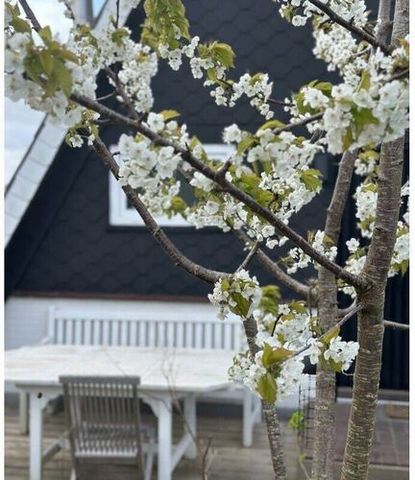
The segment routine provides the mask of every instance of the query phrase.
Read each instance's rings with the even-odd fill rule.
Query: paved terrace
[[[254,437],[254,447],[249,449],[241,447],[241,416],[219,416],[217,406],[215,412],[208,412],[199,404],[198,419],[199,437],[202,447],[206,445],[209,437],[213,438],[211,450],[212,456],[209,480],[269,480],[273,478],[265,426],[263,423],[256,426]],[[409,427],[407,407],[383,406],[378,407],[374,450],[372,456],[374,465],[370,478],[374,480],[405,480],[409,478],[408,464],[409,454]],[[15,407],[7,406],[5,425],[5,480],[28,480],[28,437],[18,434],[18,412]],[[288,480],[301,480],[305,478],[298,466],[298,452],[296,435],[287,424],[289,412],[280,412],[283,419],[283,432],[287,455],[288,473]],[[68,480],[70,472],[70,452],[66,450],[57,454],[52,461],[47,464],[44,470],[44,480]],[[45,414],[45,446],[64,431],[64,413]],[[336,456],[339,461],[343,451],[349,404],[337,404],[337,433]],[[193,460],[183,460],[175,471],[174,480],[201,480],[200,462]],[[176,417],[174,425],[175,435],[179,437],[180,419]],[[154,419],[149,415],[144,415],[145,422],[151,423]],[[206,412],[210,415],[201,415]]]

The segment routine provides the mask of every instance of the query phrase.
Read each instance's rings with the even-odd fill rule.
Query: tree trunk
[[[336,386],[336,374],[323,368],[318,365],[316,380],[316,401],[315,405],[312,480],[329,480],[333,479],[334,455],[335,414],[334,409]],[[340,163],[335,187],[327,214],[325,229],[325,233],[337,245],[341,227],[341,222],[350,188],[356,154],[355,152],[345,152]],[[337,322],[337,288],[336,277],[328,270],[320,267],[318,275],[318,302],[319,324],[325,332]]]
[[[381,367],[383,332],[383,313],[387,276],[396,239],[396,232],[401,200],[400,194],[402,178],[402,169],[404,157],[404,137],[396,141],[383,144],[381,148],[378,185],[378,198],[374,231],[363,273],[371,281],[373,286],[368,291],[358,294],[358,301],[365,306],[359,315],[358,339],[360,347],[355,369],[352,405],[349,421],[346,445],[341,474],[341,480],[366,480],[368,475],[369,460],[372,443]],[[392,41],[405,37],[408,31],[409,13],[408,0],[396,0]]]
[[[270,448],[275,480],[286,480],[286,470],[284,460],[284,456],[281,439],[280,424],[275,405],[262,401]],[[251,317],[244,321],[244,327],[247,340],[252,360],[259,349],[255,342],[257,331],[257,326],[255,320]]]
[[[359,324],[358,331],[359,352],[355,368],[352,407],[349,422],[345,454],[342,469],[341,480],[366,480],[368,473],[369,459],[372,443],[381,366],[383,333],[383,315],[385,292],[388,271],[396,238],[396,231],[399,214],[404,142],[403,138],[396,141],[383,145],[381,151],[379,178],[378,182],[379,188],[377,209],[374,233],[369,251],[364,273],[373,283],[373,287],[367,291],[358,295],[358,302],[364,305],[364,309],[360,313],[358,319]]]

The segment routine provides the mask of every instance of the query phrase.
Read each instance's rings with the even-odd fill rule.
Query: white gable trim
[[[64,139],[66,132],[65,127],[55,125],[46,115],[34,138],[7,189],[5,197],[5,247],[9,242],[37,191],[41,182],[54,159]],[[103,8],[95,26],[94,30],[99,31],[103,29],[111,15],[115,17],[116,13],[116,2],[112,1],[107,1]],[[127,19],[130,9],[128,6],[128,0],[121,0],[120,9],[120,25],[124,24]]]

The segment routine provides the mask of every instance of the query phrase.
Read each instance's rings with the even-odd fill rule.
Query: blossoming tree
[[[140,41],[134,41],[129,30],[118,24],[118,14],[99,36],[87,25],[74,24],[67,42],[61,43],[48,26],[41,26],[26,0],[5,0],[6,36],[5,65],[7,94],[14,100],[23,98],[33,108],[47,113],[68,128],[67,143],[76,149],[86,142],[101,158],[168,257],[192,275],[214,285],[210,300],[224,317],[230,312],[239,316],[245,328],[248,350],[236,356],[229,372],[232,379],[245,384],[262,398],[276,480],[286,478],[283,451],[275,403],[302,383],[305,357],[318,366],[312,479],[333,479],[333,454],[335,373],[347,371],[357,355],[354,376],[353,400],[341,476],[342,480],[363,480],[367,477],[381,364],[384,296],[388,277],[404,273],[408,267],[408,214],[402,206],[402,198],[408,195],[408,185],[402,183],[404,137],[408,124],[408,0],[395,0],[392,16],[390,0],[380,0],[377,21],[371,21],[364,0],[278,0],[280,15],[297,27],[312,23],[315,56],[327,63],[329,71],[336,71],[340,79],[336,85],[323,80],[313,81],[287,99],[272,98],[273,84],[267,73],[244,74],[239,78],[231,78],[235,59],[232,47],[219,41],[204,43],[191,33],[182,0],[143,0],[146,17]],[[201,79],[216,103],[231,108],[244,96],[265,119],[256,131],[242,131],[236,123],[223,130],[223,142],[233,146],[233,152],[224,163],[209,157],[202,144],[178,119],[178,111],[152,112],[153,100],[151,85],[159,61],[166,61],[174,71],[187,61],[195,79]],[[156,222],[157,215],[180,215],[197,228],[215,226],[241,239],[248,254],[236,272],[219,272],[195,263],[180,251]],[[290,227],[290,218],[319,194],[322,187],[320,173],[312,164],[318,152],[342,155],[324,229],[304,238]],[[345,242],[350,255],[343,266],[336,263],[341,221],[346,201],[351,194],[357,205],[356,220],[361,236]],[[110,110],[96,94],[98,72],[105,72],[120,106]],[[109,123],[126,127],[113,153],[100,137],[100,127]],[[249,264],[254,255],[275,279],[275,285],[262,286],[249,272]],[[341,340],[341,326],[356,313],[358,317],[358,342]],[[301,283],[293,275],[310,264],[318,274],[313,287]],[[283,269],[268,255],[288,242],[292,245]],[[305,301],[279,302],[277,284],[286,286]],[[350,307],[340,311],[337,300],[339,290],[351,297]],[[186,202],[181,195],[184,183],[193,187],[193,202]],[[289,123],[278,120],[274,106],[282,106],[290,118]],[[362,181],[354,193],[350,186],[354,171]],[[64,1],[69,17],[74,18],[69,3]],[[129,7],[138,7],[138,0],[129,0]],[[300,126],[307,134],[297,136]],[[114,0],[119,13],[120,1]]]

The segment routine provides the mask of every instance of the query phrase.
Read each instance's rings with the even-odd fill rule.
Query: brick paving
[[[371,456],[371,463],[386,466],[409,467],[409,409],[407,406],[388,404],[386,405],[379,405],[377,409],[374,437],[374,441]],[[336,435],[335,458],[336,462],[341,462],[344,452],[350,408],[350,403],[336,403]],[[313,409],[312,408],[308,418],[308,429],[305,452],[307,457],[311,457],[311,453],[312,437],[313,433],[312,424]]]

